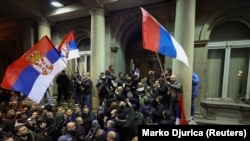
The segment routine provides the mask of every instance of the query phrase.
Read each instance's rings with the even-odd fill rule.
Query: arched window
[[[90,39],[89,38],[86,38],[82,39],[79,43],[79,51],[90,51]]]
[[[249,97],[250,81],[249,73],[250,45],[250,29],[243,23],[236,21],[229,21],[218,26],[213,29],[210,36],[210,41],[208,44],[208,64],[207,68],[208,74],[208,90],[207,88],[208,95],[207,99],[219,99],[238,102],[242,99]]]
[[[82,39],[79,43],[79,45],[78,45],[81,57],[77,59],[76,65],[78,70],[79,70],[80,73],[86,72],[90,72],[90,52],[91,54],[90,49],[90,40],[89,38],[86,38]]]

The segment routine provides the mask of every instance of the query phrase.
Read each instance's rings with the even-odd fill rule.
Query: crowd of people
[[[98,80],[94,81],[90,79],[90,73],[76,74],[72,81],[73,83],[72,89],[74,106],[64,105],[61,101],[68,102],[69,97],[67,87],[71,81],[64,71],[55,79],[58,84],[58,96],[55,105],[47,104],[41,108],[37,108],[34,103],[27,103],[25,96],[20,93],[13,91],[2,90],[0,96],[1,96],[0,125],[0,141],[62,141],[126,141],[137,140],[138,125],[174,125],[179,124],[179,95],[182,94],[182,84],[172,72],[170,68],[168,69],[157,78],[153,71],[149,71],[148,76],[141,78],[136,74],[125,74],[121,72],[116,76],[114,72],[114,68],[111,64],[106,71],[101,72]],[[97,111],[93,110],[91,96],[93,87],[97,88],[100,103]]]

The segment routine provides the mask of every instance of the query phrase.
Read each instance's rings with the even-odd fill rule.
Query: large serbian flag
[[[58,46],[57,48],[61,55],[63,59],[67,62],[68,60],[80,57],[79,49],[78,49],[74,34],[73,30],[71,30],[62,40]]]
[[[1,86],[6,89],[17,91],[22,93],[33,101],[39,103],[51,83],[56,75],[66,67],[65,62],[61,58],[57,51],[47,36],[45,36],[39,41],[30,49],[18,59],[10,65],[8,66],[4,76],[3,82],[2,82]]]
[[[162,55],[177,59],[177,60],[182,61],[187,67],[188,65],[188,59],[186,54],[180,44],[175,40],[171,34],[169,34],[167,30],[153,17],[148,13],[145,9],[141,8],[142,14],[143,15],[142,22],[142,29],[143,45],[144,49],[145,49],[162,54]]]

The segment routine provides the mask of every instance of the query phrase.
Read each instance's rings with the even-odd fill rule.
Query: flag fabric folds
[[[58,46],[57,48],[63,58],[66,62],[69,60],[80,57],[79,49],[78,49],[74,34],[73,30],[71,30],[62,40]]]
[[[53,80],[56,75],[66,67],[65,62],[61,58],[59,54],[47,36],[45,36],[40,40],[30,49],[25,53],[18,59],[7,67],[1,86],[6,89],[17,91],[22,93],[33,101],[39,103],[43,97],[47,89]]]
[[[180,119],[180,123],[178,124],[183,125],[187,125],[186,115],[185,114],[184,107],[183,94],[181,94],[183,93],[179,94],[179,105]]]
[[[148,13],[145,9],[141,8],[143,18],[142,19],[142,29],[143,45],[144,49],[145,49],[162,54],[162,55],[170,57],[178,60],[183,62],[187,67],[188,65],[188,59],[186,54],[181,46],[167,30],[152,16]]]

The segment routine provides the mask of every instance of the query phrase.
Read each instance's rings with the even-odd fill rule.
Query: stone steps
[[[196,113],[194,120],[194,122],[198,125],[250,125],[248,124],[239,123],[237,119],[229,118],[222,117],[218,117],[214,120],[209,120],[202,117],[204,116],[197,114]]]

